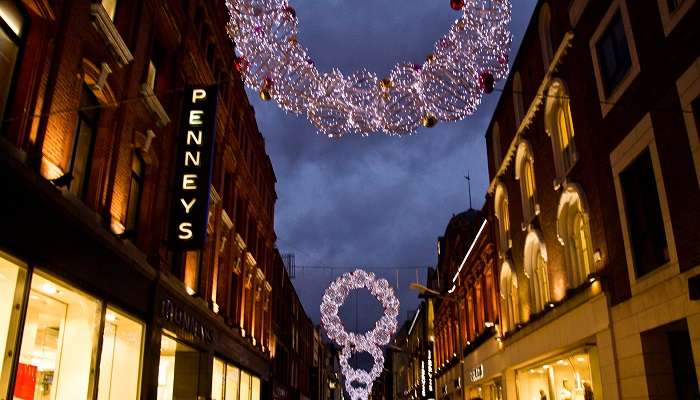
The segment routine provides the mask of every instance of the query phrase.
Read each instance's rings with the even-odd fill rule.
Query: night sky
[[[481,208],[488,183],[485,131],[499,95],[498,90],[487,96],[476,114],[461,122],[439,124],[431,129],[423,128],[413,135],[399,138],[378,133],[366,138],[348,135],[340,139],[330,139],[319,134],[306,118],[287,114],[271,102],[262,102],[256,93],[248,91],[278,179],[275,229],[278,237],[277,245],[282,253],[295,253],[297,265],[329,266],[345,268],[332,270],[297,268],[294,283],[307,313],[318,324],[320,320],[319,307],[323,291],[331,279],[352,267],[362,266],[388,279],[393,286],[397,285],[397,267],[404,268],[399,271],[397,292],[402,303],[400,323],[418,306],[417,294],[407,288],[417,278],[425,282],[425,268],[417,271],[406,266],[434,266],[436,262],[436,241],[453,214],[466,210],[469,206],[465,176],[468,170],[472,178],[472,196],[474,208]],[[337,67],[346,75],[364,67],[382,77],[399,61],[421,62],[459,14],[450,8],[449,0],[410,0],[401,2],[385,0],[290,0],[299,18],[299,41],[308,48],[321,72]],[[355,291],[340,312],[349,329],[368,330],[379,317],[380,306],[367,292]],[[512,61],[536,0],[513,0],[514,49],[511,53]]]

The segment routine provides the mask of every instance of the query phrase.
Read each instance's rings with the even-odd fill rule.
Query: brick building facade
[[[224,1],[48,0],[11,0],[0,2],[0,108],[1,124],[0,175],[6,188],[0,202],[2,226],[0,237],[0,351],[0,397],[33,398],[47,392],[54,398],[247,399],[271,398],[275,340],[288,326],[273,326],[274,307],[299,303],[292,287],[276,281],[285,269],[276,249],[274,228],[275,174],[235,65],[234,46],[226,32],[228,16]],[[207,237],[201,247],[177,247],[172,239],[173,195],[176,184],[178,144],[185,133],[183,116],[189,87],[213,87],[217,88],[211,175],[205,174],[208,211],[201,223]],[[297,343],[311,350],[313,326],[298,306]],[[312,360],[302,359],[298,368],[301,380],[306,379]]]

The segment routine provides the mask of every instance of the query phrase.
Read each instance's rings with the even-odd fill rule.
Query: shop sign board
[[[218,90],[217,86],[205,86],[201,87],[190,87],[186,90],[178,140],[178,146],[176,158],[176,167],[171,210],[170,233],[170,242],[172,246],[181,250],[194,250],[203,248],[207,230],[211,179],[216,131],[216,117]]]
[[[420,381],[421,385],[421,399],[435,399],[434,378],[434,370],[432,349],[428,347],[425,351],[425,359],[421,360],[421,377]]]
[[[160,312],[159,314],[162,321],[173,327],[177,334],[181,334],[187,338],[197,340],[205,343],[210,344],[214,341],[214,330],[206,324],[168,298],[164,298],[161,302]]]
[[[479,364],[479,365],[469,371],[469,375],[471,383],[472,382],[476,382],[484,378],[484,368],[483,364]]]

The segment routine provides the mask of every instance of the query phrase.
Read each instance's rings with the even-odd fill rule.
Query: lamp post
[[[458,360],[460,367],[460,389],[462,392],[462,398],[465,398],[465,393],[463,381],[465,378],[463,360],[463,354],[464,346],[461,328],[461,323],[459,313],[459,300],[450,295],[444,295],[419,283],[411,283],[408,287],[419,292],[419,295],[436,298],[447,301],[457,305],[456,316],[458,333],[459,347]]]

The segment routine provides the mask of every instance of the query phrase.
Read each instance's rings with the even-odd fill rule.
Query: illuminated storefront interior
[[[212,389],[212,400],[261,400],[261,383],[260,379],[220,359],[215,358],[213,364]]]
[[[500,379],[496,379],[485,383],[481,383],[470,386],[467,390],[468,398],[470,400],[503,400],[503,388],[502,383]]]
[[[601,398],[599,394],[600,390],[597,378],[594,374],[596,363],[595,350],[591,348],[564,355],[527,367],[516,372],[517,387],[520,400],[581,400],[589,400],[597,398]]]

